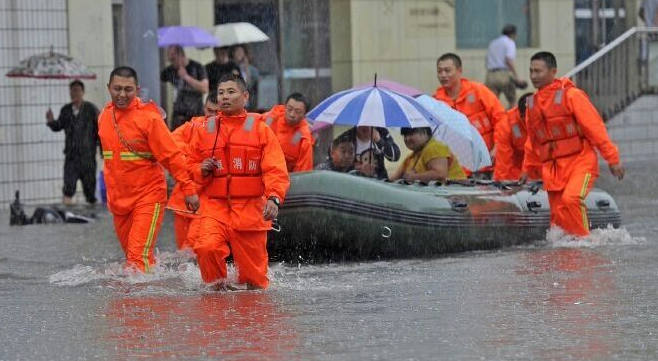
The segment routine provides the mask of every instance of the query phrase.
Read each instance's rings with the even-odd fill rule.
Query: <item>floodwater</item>
[[[7,210],[0,217],[0,360],[179,359],[272,360],[658,360],[658,233],[655,163],[637,163],[629,166],[627,177],[621,184],[611,179],[605,167],[597,185],[613,194],[622,210],[624,229],[596,231],[589,241],[577,243],[561,240],[553,234],[530,245],[496,251],[463,253],[431,259],[319,265],[271,264],[272,287],[265,291],[213,292],[204,288],[196,267],[185,253],[176,253],[170,224],[165,224],[158,242],[160,265],[152,276],[125,275],[121,269],[122,254],[112,231],[110,215],[103,213],[94,225],[39,225],[9,228]]]

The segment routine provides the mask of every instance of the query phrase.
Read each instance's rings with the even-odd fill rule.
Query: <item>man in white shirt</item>
[[[512,107],[516,102],[516,86],[523,89],[527,86],[527,82],[518,78],[514,63],[516,55],[516,46],[515,42],[516,34],[516,26],[508,24],[502,29],[502,35],[491,41],[488,47],[486,58],[486,67],[487,71],[485,85],[495,93],[498,97],[502,92],[508,101],[508,108]]]

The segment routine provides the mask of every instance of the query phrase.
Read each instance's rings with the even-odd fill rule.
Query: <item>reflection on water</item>
[[[174,357],[192,359],[209,358],[227,360],[288,360],[295,347],[297,337],[288,324],[288,316],[273,301],[270,295],[264,292],[233,292],[195,295],[191,296],[161,295],[131,296],[112,299],[107,306],[105,334],[109,354],[118,359],[153,358],[161,359]]]
[[[547,335],[552,342],[534,350],[534,358],[539,359],[562,359],[565,355],[578,359],[600,359],[605,356],[613,355],[619,352],[616,335],[610,325],[616,323],[616,302],[618,291],[612,276],[614,269],[611,261],[595,250],[576,248],[561,248],[528,253],[522,255],[523,262],[519,266],[518,275],[529,275],[527,297],[523,303],[536,314],[536,322],[549,330]]]
[[[158,359],[301,360],[658,360],[658,273],[657,182],[653,176],[654,164],[628,167],[628,182],[610,182],[603,173],[598,185],[611,191],[622,211],[624,229],[597,230],[584,242],[567,241],[555,233],[533,244],[493,251],[446,255],[438,258],[333,264],[271,264],[271,289],[255,292],[212,292],[204,287],[193,259],[177,251],[168,214],[157,244],[160,263],[151,276],[124,274],[122,266],[123,254],[115,238],[111,218],[102,214],[94,225],[57,225],[8,228],[8,217],[0,212],[0,360]]]

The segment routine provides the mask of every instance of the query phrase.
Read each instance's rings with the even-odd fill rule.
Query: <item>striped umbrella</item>
[[[390,127],[407,127],[411,128],[422,127],[436,127],[437,123],[432,114],[414,99],[408,96],[389,90],[375,86],[364,88],[346,90],[335,94],[324,100],[307,114],[307,118],[317,122],[322,122],[332,124],[359,126]]]

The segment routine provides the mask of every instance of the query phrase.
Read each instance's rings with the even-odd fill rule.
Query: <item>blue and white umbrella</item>
[[[410,128],[423,127],[436,127],[437,123],[432,114],[411,97],[375,86],[366,88],[346,90],[335,94],[324,100],[307,114],[307,118],[317,122],[322,122],[332,124],[359,126],[390,127],[406,127]]]
[[[448,145],[453,153],[456,155],[461,165],[472,171],[476,171],[481,168],[492,165],[488,149],[478,130],[473,126],[464,114],[452,108],[443,102],[427,95],[421,95],[415,99],[426,109],[430,112],[437,121],[439,128],[434,131],[434,138]]]

